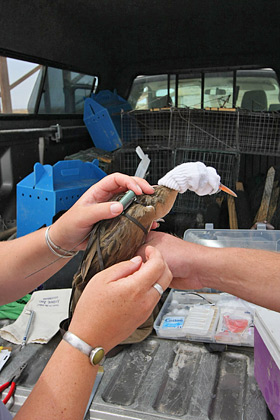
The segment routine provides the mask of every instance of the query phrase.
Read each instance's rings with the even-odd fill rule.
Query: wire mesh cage
[[[213,152],[198,150],[177,149],[174,154],[174,167],[184,162],[192,162],[201,161],[207,166],[213,166],[221,177],[221,182],[234,190],[238,176],[240,157],[238,153],[233,153]],[[178,195],[172,211],[179,213],[186,212],[190,213],[200,211],[205,211],[208,205],[216,199],[216,195],[206,196],[199,196],[193,192],[187,191],[186,193]]]
[[[171,109],[154,110],[134,111],[127,113],[123,113],[121,127],[122,138],[124,143],[139,144],[149,146],[168,147],[175,148],[180,147],[208,149],[222,151],[236,151],[237,147],[237,137],[236,133],[237,125],[237,120],[235,112],[207,111],[203,110],[170,108]]]
[[[265,112],[261,113],[244,111],[239,113],[239,120],[238,139],[240,151],[245,153],[262,154],[276,156],[280,156],[280,113],[271,113]]]
[[[215,168],[221,177],[221,182],[233,189],[238,178],[240,154],[245,153],[264,155],[280,156],[280,113],[274,112],[254,112],[238,109],[229,111],[223,110],[203,110],[184,108],[171,108],[167,109],[134,111],[123,114],[121,123],[123,138],[126,142],[125,147],[119,151],[120,169],[131,175],[135,173],[138,162],[133,145],[140,145],[150,157],[151,161],[150,173],[147,178],[150,183],[155,184],[167,171],[184,162],[199,161]],[[206,209],[208,202],[216,197],[200,197],[190,191],[177,198],[173,211],[178,213],[183,212],[193,212]],[[127,150],[128,144],[131,149]]]
[[[190,149],[206,149],[216,151],[237,151],[237,139],[236,135],[237,123],[236,115],[234,112],[214,111],[209,111],[193,109],[174,109],[172,112],[170,142],[170,147],[186,147]]]
[[[154,147],[182,148],[229,152],[234,152],[280,156],[280,112],[254,112],[238,109],[233,111],[219,110],[218,111],[186,108],[171,108],[155,110],[132,111],[123,114],[121,122],[122,139],[124,144],[139,145]]]
[[[171,124],[172,116],[170,109],[158,110],[131,111],[127,113],[122,113],[121,118],[121,136],[124,144],[128,146],[128,143],[133,145],[140,144],[141,146],[170,147]]]
[[[142,143],[141,146],[145,154],[149,154],[148,155],[150,159],[150,164],[146,178],[149,183],[153,185],[157,184],[158,180],[174,167],[174,152],[169,148],[160,148],[156,147],[152,148],[142,147]],[[135,148],[122,148],[114,153],[114,167],[113,169],[129,175],[134,175],[138,165],[140,161],[138,156],[135,151]]]
[[[201,161],[207,166],[213,166],[221,177],[221,182],[235,190],[235,184],[237,180],[239,167],[239,154],[235,153],[215,152],[196,150],[191,150],[184,148],[177,149],[165,148],[143,148],[144,153],[148,154],[151,161],[147,178],[148,182],[153,185],[157,184],[158,180],[162,177],[169,171],[179,164],[186,162],[192,162]],[[183,194],[179,194],[173,207],[173,213],[193,213],[199,211],[204,211],[209,203],[215,200],[216,196],[211,196],[201,197],[190,190]],[[122,148],[115,152],[114,159],[114,170],[120,171],[129,175],[134,175],[139,162],[139,159],[134,148]]]

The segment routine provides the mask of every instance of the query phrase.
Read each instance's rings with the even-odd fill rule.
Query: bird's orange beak
[[[229,194],[230,195],[234,196],[232,197],[237,197],[237,194],[227,187],[221,183],[220,184],[219,189]]]

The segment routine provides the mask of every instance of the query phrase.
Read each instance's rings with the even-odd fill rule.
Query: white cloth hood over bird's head
[[[220,181],[220,177],[216,171],[213,167],[207,167],[204,163],[200,162],[188,162],[177,166],[166,174],[165,176],[158,181],[158,185],[166,186],[179,192],[179,193],[183,193],[189,190],[194,192],[200,196],[215,194],[219,191]]]

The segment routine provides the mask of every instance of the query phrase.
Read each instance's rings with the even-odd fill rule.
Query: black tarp
[[[99,76],[99,87],[110,89],[117,87],[119,93],[125,96],[132,78],[137,74],[148,74],[178,70],[209,67],[248,66],[273,67],[277,73],[280,68],[280,55],[278,48],[280,37],[279,25],[280,5],[279,0],[229,0],[225,1],[211,0],[50,0],[37,0],[29,1],[11,0],[8,2],[2,1],[0,5],[0,54],[8,55],[63,67]]]

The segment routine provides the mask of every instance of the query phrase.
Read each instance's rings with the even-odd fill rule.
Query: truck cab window
[[[205,73],[204,84],[204,99],[203,97],[204,108],[233,108],[233,90],[234,76],[233,72],[216,72],[214,73]]]
[[[132,87],[128,100],[133,109],[144,109],[161,108],[175,106],[182,108],[215,110],[220,109],[231,110],[238,108],[250,111],[264,112],[269,111],[280,111],[280,98],[279,83],[276,74],[273,70],[267,69],[232,70],[230,71],[201,71],[193,73],[145,76],[139,76],[135,78]]]
[[[168,79],[168,75],[164,74],[163,75],[149,76],[140,76],[136,78],[134,82],[128,99],[133,109],[142,110],[148,109],[170,107],[173,103],[174,98],[175,100],[175,87],[174,78]]]
[[[189,75],[179,75],[178,80],[178,107],[201,108],[201,91],[202,87],[201,76],[200,74]],[[174,102],[175,104],[175,97]]]
[[[250,73],[247,71],[241,70],[237,71],[236,76],[237,95],[236,106],[244,109],[248,109],[252,111],[280,111],[280,95],[279,84],[276,73],[271,69],[261,69]]]

